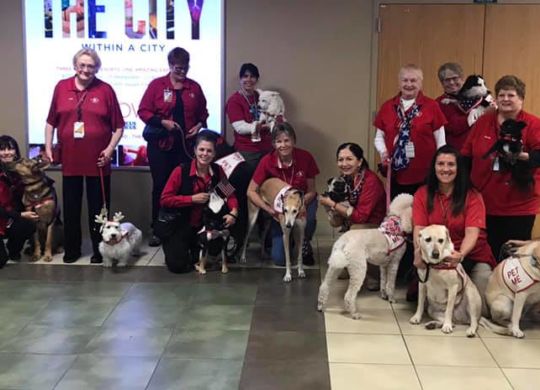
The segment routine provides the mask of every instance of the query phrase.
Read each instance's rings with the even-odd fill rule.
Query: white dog
[[[351,230],[342,235],[334,244],[328,263],[329,267],[324,280],[319,289],[318,304],[318,310],[322,311],[327,301],[331,282],[335,280],[343,268],[347,268],[350,276],[349,286],[344,298],[346,311],[350,313],[353,319],[358,319],[361,315],[357,312],[356,303],[356,298],[365,278],[368,263],[380,266],[380,292],[382,298],[394,303],[394,296],[395,284],[399,263],[406,250],[405,235],[412,233],[412,210],[413,196],[408,194],[400,194],[390,204],[388,215],[378,229]]]
[[[451,333],[453,329],[453,322],[471,325],[466,331],[467,337],[474,337],[476,333],[481,314],[482,301],[478,289],[466,273],[461,265],[454,266],[444,262],[445,258],[452,254],[454,247],[447,228],[442,225],[431,225],[421,230],[419,234],[419,243],[422,259],[428,267],[424,269],[418,269],[419,287],[418,303],[416,312],[409,322],[413,324],[420,324],[427,300],[427,307],[428,313],[433,320],[425,324],[426,329],[442,328],[442,333]]]
[[[112,267],[114,260],[118,260],[118,267],[125,267],[131,255],[138,255],[142,240],[142,232],[131,223],[119,223],[125,217],[118,211],[114,216],[112,221],[108,221],[105,215],[101,214],[96,217],[95,221],[101,225],[100,232],[102,236],[102,241],[99,245],[99,250],[103,258],[103,267]]]
[[[284,115],[285,109],[283,100],[281,97],[279,92],[266,90],[266,91],[261,90],[257,90],[259,94],[258,105],[261,112],[259,120],[263,123],[265,121],[270,128],[272,132],[275,125],[278,120],[282,121],[286,121]]]

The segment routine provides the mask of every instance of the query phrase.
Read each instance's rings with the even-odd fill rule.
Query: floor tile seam
[[[69,366],[55,383],[52,389],[55,390],[60,383],[65,377],[70,370],[74,367],[79,358],[79,357],[78,353],[75,358]]]
[[[245,356],[240,358],[215,357],[187,357],[164,354],[163,353],[162,359],[173,359],[177,360],[194,361],[242,361],[242,363],[245,359]]]
[[[166,344],[165,345],[161,354],[160,354],[158,359],[153,369],[151,374],[145,387],[145,390],[147,390],[149,387],[160,363],[164,357],[165,352],[167,347],[171,341],[172,338],[175,331],[176,330],[172,329]]]
[[[398,363],[387,363],[367,362],[343,362],[345,361],[335,362],[329,361],[329,364],[336,365],[361,365],[382,366],[386,366],[409,367],[413,367],[412,363],[408,364]]]
[[[345,335],[352,335],[373,336],[401,336],[401,334],[399,333],[389,333],[369,332],[347,332],[343,331],[343,332],[330,331],[326,331],[326,334]]]

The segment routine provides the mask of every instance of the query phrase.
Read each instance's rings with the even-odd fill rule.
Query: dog
[[[306,212],[303,192],[297,189],[293,188],[285,182],[277,178],[270,178],[263,182],[259,189],[260,195],[265,202],[273,207],[279,212],[279,221],[283,234],[283,240],[286,263],[286,271],[283,281],[288,282],[292,281],[291,271],[290,248],[290,236],[292,232],[294,236],[294,241],[298,250],[297,258],[298,270],[298,278],[305,278],[305,272],[303,268],[302,255],[301,247],[304,240],[304,234],[306,223]],[[246,263],[246,254],[248,239],[255,224],[260,209],[252,202],[248,200],[248,229],[244,240],[241,258],[241,262]]]
[[[496,333],[520,338],[524,338],[524,333],[520,328],[520,321],[523,311],[540,302],[540,265],[540,242],[532,242],[516,249],[512,256],[499,263],[490,276],[486,290],[486,300],[489,308],[492,321],[483,318],[480,324]]]
[[[495,153],[493,170],[498,171],[510,171],[513,183],[520,189],[529,190],[534,184],[534,177],[528,162],[520,160],[518,157],[523,150],[522,131],[526,126],[526,122],[507,119],[501,125],[499,133],[499,137],[488,151],[483,157],[484,159]]]
[[[39,156],[33,159],[23,158],[6,164],[8,170],[17,174],[20,178],[24,188],[22,199],[23,205],[26,211],[34,211],[39,217],[36,226],[36,232],[34,236],[33,253],[31,257],[32,261],[36,261],[41,259],[46,262],[50,262],[53,257],[54,231],[55,233],[54,224],[59,218],[59,210],[57,206],[57,195],[54,186],[54,180],[46,175],[45,171],[50,165],[49,161]],[[43,254],[42,258],[42,247],[40,237],[44,243]]]
[[[457,104],[463,112],[468,114],[467,119],[470,128],[486,111],[490,106],[494,105],[494,100],[486,86],[483,77],[479,75],[475,74],[468,76],[458,94]]]
[[[482,304],[480,293],[475,285],[465,272],[461,264],[454,266],[444,262],[445,258],[453,253],[454,247],[447,228],[442,225],[431,225],[421,230],[419,234],[419,243],[422,259],[427,264],[427,269],[418,269],[419,283],[418,303],[416,312],[409,321],[412,325],[421,323],[427,297],[427,312],[433,320],[425,324],[426,329],[441,328],[443,333],[451,333],[453,329],[453,322],[463,324],[470,324],[466,331],[467,337],[475,337],[481,316]]]
[[[285,122],[286,120],[284,116],[285,110],[283,99],[281,97],[279,92],[267,90],[265,91],[258,89],[257,91],[259,95],[258,102],[258,106],[261,113],[259,119],[262,122],[266,122],[270,129],[271,133],[276,123]]]
[[[395,284],[399,263],[406,250],[405,236],[412,233],[412,210],[413,196],[408,194],[400,194],[390,203],[388,215],[377,229],[352,230],[345,233],[334,243],[328,263],[329,267],[319,290],[318,299],[318,310],[322,311],[328,299],[331,284],[338,276],[343,268],[347,268],[350,278],[348,288],[344,298],[345,310],[350,313],[353,319],[359,319],[361,315],[357,312],[356,297],[365,279],[368,263],[380,266],[380,293],[382,298],[392,303],[395,302],[394,298]]]
[[[349,185],[343,177],[339,176],[328,179],[327,184],[327,189],[322,195],[328,197],[337,204],[341,204],[348,208],[350,204],[348,200],[351,190]],[[325,206],[329,222],[332,227],[341,227],[340,232],[344,232],[350,229],[350,223],[338,213],[337,213],[329,207]]]
[[[139,255],[140,248],[142,241],[142,232],[131,223],[119,223],[125,218],[121,212],[115,213],[112,221],[108,220],[105,211],[95,217],[95,222],[101,224],[100,231],[102,236],[102,240],[99,245],[99,250],[103,258],[103,267],[112,267],[115,259],[118,267],[126,267],[129,259],[131,255]]]

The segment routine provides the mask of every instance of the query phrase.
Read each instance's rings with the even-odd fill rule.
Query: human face
[[[399,79],[399,85],[402,98],[407,100],[416,98],[418,94],[422,87],[422,82],[421,75],[418,71],[414,70],[407,70],[407,69],[400,72]]]
[[[84,85],[88,84],[94,79],[97,72],[95,61],[89,55],[83,54],[77,59],[75,67],[76,75],[77,79]]]
[[[247,71],[243,75],[240,79],[240,85],[241,89],[245,91],[247,94],[251,94],[254,92],[258,80],[251,72]]]
[[[188,72],[190,67],[188,63],[180,63],[176,64],[169,64],[170,68],[170,71],[172,76],[175,81],[184,81]]]
[[[523,100],[517,93],[514,89],[501,89],[497,95],[496,99],[499,113],[503,114],[501,115],[513,116],[517,115],[522,109],[523,105]]]
[[[0,162],[5,163],[12,162],[15,160],[16,156],[16,150],[11,148],[3,148],[5,149],[0,149]]]
[[[349,176],[355,175],[359,171],[363,161],[363,159],[359,159],[353,154],[349,148],[343,148],[338,154],[337,161],[337,165],[342,175]]]
[[[445,93],[452,95],[457,94],[463,85],[463,81],[462,77],[458,74],[450,70],[446,70],[443,75],[443,80],[442,78],[441,84],[443,88]]]
[[[436,176],[440,184],[447,185],[453,184],[456,178],[457,174],[457,163],[456,156],[452,154],[443,154],[438,155],[435,162],[435,168]]]
[[[215,148],[213,143],[208,141],[202,141],[195,147],[195,157],[198,165],[204,167],[209,165],[213,160],[215,156]]]
[[[277,152],[280,159],[283,160],[287,160],[291,158],[294,145],[294,140],[285,133],[281,132],[276,138],[274,142],[274,148]]]

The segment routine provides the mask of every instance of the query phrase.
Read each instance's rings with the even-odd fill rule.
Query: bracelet
[[[238,217],[235,215],[231,213],[228,213],[226,214],[232,217],[236,220]]]

